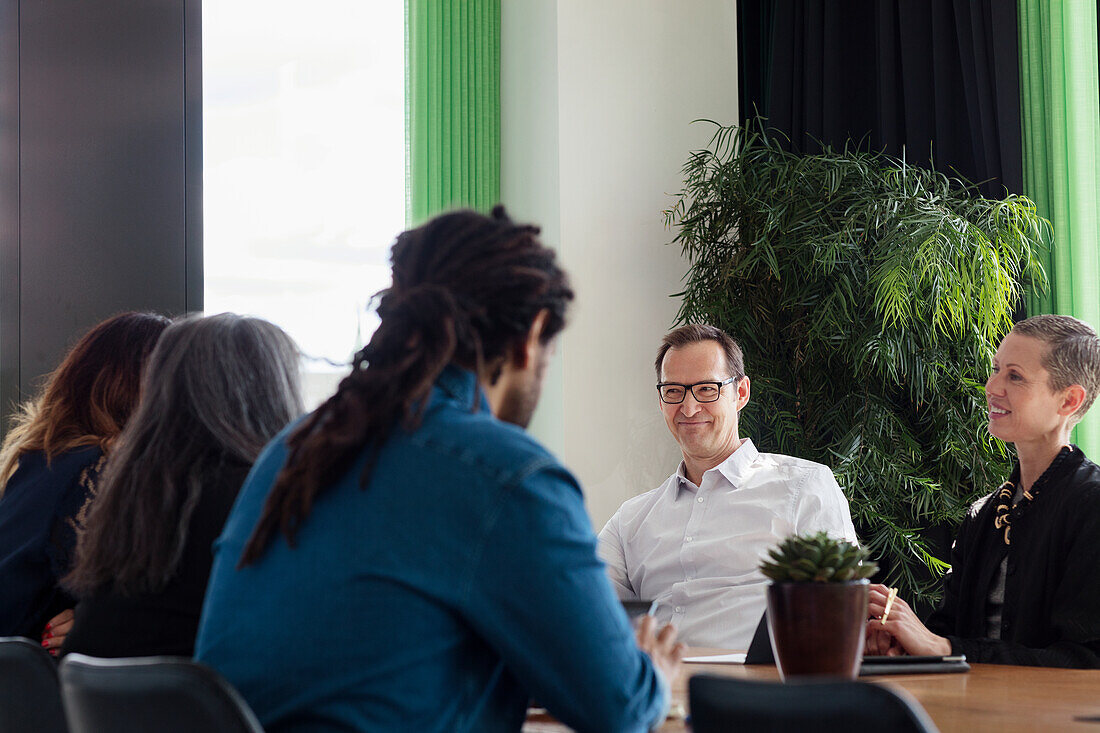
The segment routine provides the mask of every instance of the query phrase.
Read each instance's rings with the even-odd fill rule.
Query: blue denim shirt
[[[357,486],[366,451],[341,480],[319,495],[291,550],[280,534],[258,563],[239,571],[235,567],[286,455],[285,432],[266,448],[244,485],[215,550],[215,559],[196,646],[196,658],[220,671],[246,698],[268,731],[517,731],[531,697],[568,725],[580,731],[642,731],[659,722],[668,701],[668,687],[647,656],[637,649],[627,619],[607,580],[577,482],[544,448],[518,428],[494,419],[472,373],[449,366],[437,382],[420,428],[410,433],[400,429],[385,443],[366,489]]]

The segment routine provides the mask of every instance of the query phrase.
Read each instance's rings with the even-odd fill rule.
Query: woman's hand
[[[868,648],[873,649],[874,653],[891,655],[890,649],[896,648],[893,654],[902,653],[917,656],[945,656],[951,654],[951,646],[948,640],[929,631],[903,599],[895,597],[885,623],[880,619],[884,612],[889,589],[882,585],[872,585],[870,589],[869,612],[871,618],[868,622],[867,636]],[[892,638],[889,644],[884,644],[883,633]]]
[[[57,615],[48,622],[42,634],[42,645],[52,656],[57,656],[65,638],[73,626],[74,614],[73,609],[66,609]]]
[[[872,618],[867,621],[864,651],[864,656],[901,656],[907,654],[894,637],[883,627],[878,619]]]

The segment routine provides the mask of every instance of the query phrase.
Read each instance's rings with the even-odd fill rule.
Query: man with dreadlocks
[[[633,633],[605,575],[577,481],[524,430],[538,400],[544,369],[573,293],[551,250],[538,243],[536,227],[515,225],[498,206],[490,218],[468,211],[446,214],[399,236],[392,250],[393,282],[379,302],[380,325],[333,396],[267,446],[245,484],[215,550],[215,559],[196,647],[198,659],[218,669],[241,691],[268,731],[518,731],[532,697],[577,731],[643,731],[662,721],[671,681],[679,674],[682,651],[671,625],[656,633],[650,617]]]

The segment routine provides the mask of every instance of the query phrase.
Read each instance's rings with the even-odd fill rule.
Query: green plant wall
[[[743,431],[764,450],[794,455],[830,465],[846,493],[862,543],[883,563],[887,582],[899,586],[906,598],[934,602],[947,548],[930,538],[954,532],[970,502],[994,489],[1010,473],[1010,448],[988,435],[984,385],[997,344],[1010,328],[1023,283],[1043,288],[1044,276],[1035,253],[1049,238],[1049,227],[1026,198],[984,199],[964,183],[883,155],[847,149],[806,156],[791,154],[762,132],[760,120],[748,127],[718,126],[709,148],[692,153],[684,168],[684,187],[665,217],[690,263],[679,317],[681,322],[709,322],[730,332],[743,346],[754,393],[742,416]]]

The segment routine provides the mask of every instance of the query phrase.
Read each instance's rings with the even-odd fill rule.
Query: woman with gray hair
[[[163,654],[190,656],[212,561],[211,545],[220,533],[241,484],[264,445],[302,411],[298,369],[299,351],[289,336],[278,327],[261,319],[224,314],[207,317],[192,315],[173,323],[164,333],[150,358],[139,408],[121,436],[119,448],[109,464],[78,545],[75,566],[63,582],[79,599],[74,624],[61,653],[78,652],[104,657],[139,656]]]

